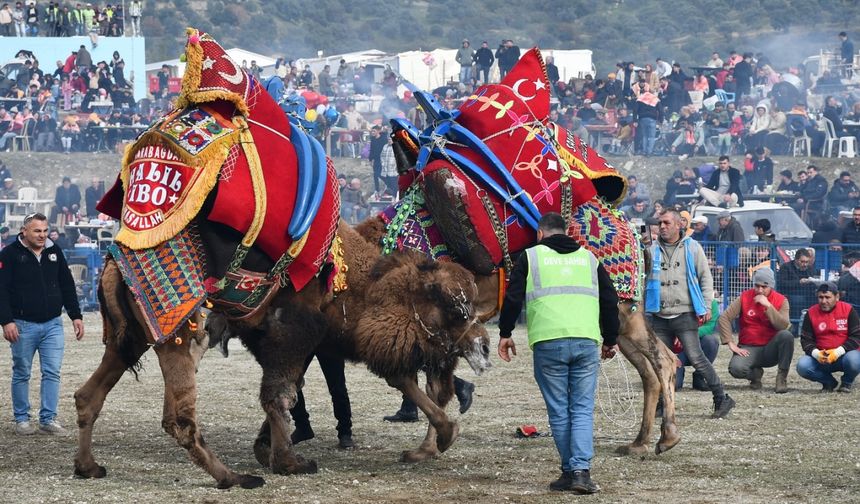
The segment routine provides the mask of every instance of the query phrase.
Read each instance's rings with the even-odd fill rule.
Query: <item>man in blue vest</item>
[[[698,327],[711,319],[710,307],[713,296],[713,280],[704,251],[698,242],[682,235],[681,215],[676,210],[666,210],[659,217],[659,238],[651,245],[652,269],[649,273],[646,285],[646,311],[652,315],[652,328],[663,343],[672,349],[675,337],[681,342],[688,357],[695,369],[702,375],[713,394],[714,406],[712,418],[722,418],[735,406],[735,401],[724,392],[723,386],[712,364],[704,354],[698,335]]]
[[[516,356],[516,346],[511,336],[524,301],[527,314],[528,342],[534,353],[534,374],[546,404],[554,441],[561,458],[561,477],[549,485],[550,490],[592,494],[600,490],[590,477],[590,464],[593,457],[593,414],[600,355],[608,359],[616,354],[619,329],[618,298],[610,277],[594,255],[565,234],[566,226],[563,217],[557,213],[547,213],[540,219],[537,235],[539,243],[521,254],[512,270],[499,321],[500,339],[498,349],[499,357],[509,362],[512,354]],[[598,349],[603,336],[602,352]]]

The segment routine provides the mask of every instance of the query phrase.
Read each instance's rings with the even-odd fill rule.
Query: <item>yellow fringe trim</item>
[[[217,183],[221,167],[227,158],[230,150],[240,140],[240,129],[215,141],[196,157],[177,147],[156,130],[157,126],[141,136],[133,145],[126,148],[122,164],[121,179],[124,191],[128,191],[130,171],[129,166],[137,152],[143,147],[155,145],[162,146],[168,149],[184,163],[195,169],[203,171],[194,182],[180,207],[172,209],[170,216],[154,228],[142,231],[134,231],[122,225],[115,240],[135,250],[153,247],[173,237],[186,226],[199,212],[204,202]]]
[[[244,118],[236,116],[233,120],[235,126],[239,129],[241,142],[249,167],[255,203],[254,216],[251,224],[243,239],[242,244],[247,247],[251,247],[256,240],[263,226],[267,207],[267,194],[262,167],[256,145],[246,122]]]
[[[627,178],[617,172],[598,172],[590,169],[586,163],[577,157],[558,142],[556,142],[557,152],[562,159],[570,165],[575,167],[588,177],[591,180],[607,177],[620,177],[623,182],[623,189],[619,198],[611,203],[616,204],[625,199],[628,189],[628,185]],[[554,138],[558,138],[558,133],[559,125],[553,124],[556,129]],[[573,134],[569,132],[567,134]]]
[[[335,269],[335,275],[333,279],[332,286],[334,294],[340,293],[348,289],[347,277],[348,266],[345,262],[342,239],[339,235],[335,235],[334,239],[331,246],[331,252]]]

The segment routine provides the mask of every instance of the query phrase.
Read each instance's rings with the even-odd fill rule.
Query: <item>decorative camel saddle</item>
[[[622,299],[641,299],[642,253],[636,231],[613,205],[625,198],[627,180],[581,139],[548,120],[550,109],[550,89],[542,56],[536,47],[526,53],[501,83],[482,86],[455,111],[444,110],[431,94],[412,88],[414,95],[433,123],[422,132],[406,120],[392,120],[396,142],[415,162],[415,167],[399,178],[404,201],[380,215],[389,228],[382,247],[386,250],[414,248],[436,256],[451,256],[479,274],[488,274],[511,265],[510,255],[535,243],[537,223],[544,212],[560,212],[568,224],[568,233],[602,260]],[[425,214],[431,214],[438,231],[432,229]],[[440,233],[444,240],[433,239]]]
[[[332,255],[339,212],[339,198],[334,169],[317,140],[292,123],[258,81],[244,72],[209,35],[189,28],[185,52],[186,70],[175,109],[153,124],[126,151],[118,181],[101,202],[100,210],[121,220],[121,228],[110,251],[147,318],[151,330],[165,341],[207,300],[233,318],[249,317],[262,302],[290,282],[297,291],[317,275]],[[225,272],[208,271],[195,224],[197,217],[230,228],[243,236]],[[256,247],[275,265],[267,271],[248,271],[242,264],[252,247]]]

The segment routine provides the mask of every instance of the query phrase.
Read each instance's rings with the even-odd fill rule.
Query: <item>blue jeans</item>
[[[459,74],[459,82],[465,84],[469,82],[471,76],[472,66],[461,66]]]
[[[653,118],[644,117],[639,119],[639,126],[641,129],[642,151],[643,155],[648,155],[652,154],[656,139],[656,127],[657,121]]]
[[[19,340],[11,345],[13,367],[11,387],[14,417],[16,422],[30,421],[29,383],[34,355],[39,352],[41,376],[41,407],[38,420],[43,424],[51,422],[57,415],[60,385],[60,372],[64,350],[64,339],[62,322],[60,316],[43,323],[38,323],[19,320],[14,321],[18,328]]]
[[[806,379],[826,385],[835,386],[837,382],[831,373],[838,372],[843,372],[842,379],[842,383],[849,386],[853,384],[854,380],[860,371],[860,350],[853,350],[846,353],[835,362],[831,364],[823,364],[808,355],[804,355],[798,360],[796,368],[799,375]]]
[[[585,338],[565,338],[536,343],[534,347],[534,375],[545,401],[554,441],[561,458],[563,471],[590,469],[590,462],[593,457],[593,411],[599,364],[599,354],[596,341]]]

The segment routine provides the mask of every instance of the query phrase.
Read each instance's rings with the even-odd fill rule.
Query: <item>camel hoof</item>
[[[656,446],[655,453],[658,455],[669,450],[679,443],[681,439],[674,424],[668,427],[664,427],[661,437]]]
[[[261,487],[265,484],[265,480],[261,477],[256,476],[252,475],[240,475],[239,484],[241,488],[246,489],[253,489]]]
[[[271,449],[268,440],[257,439],[254,444],[253,450],[256,460],[264,467],[269,467],[270,463]]]
[[[616,449],[616,453],[622,455],[643,455],[648,452],[648,447],[645,445],[629,444],[620,446]]]
[[[272,463],[272,472],[276,474],[287,475],[310,474],[314,474],[318,472],[318,468],[317,463],[313,460],[307,460],[300,456],[296,456],[294,463],[290,464]]]
[[[95,464],[94,468],[87,470],[77,467],[75,468],[74,473],[74,477],[81,479],[86,479],[95,478],[97,479],[106,477],[106,469],[104,466],[96,465]]]
[[[415,463],[422,462],[431,458],[432,458],[437,454],[420,449],[413,450],[407,450],[402,452],[400,459],[401,462],[410,463]]]
[[[457,422],[450,422],[446,428],[442,429],[437,428],[437,447],[440,453],[445,452],[454,442],[458,436],[459,428]]]

